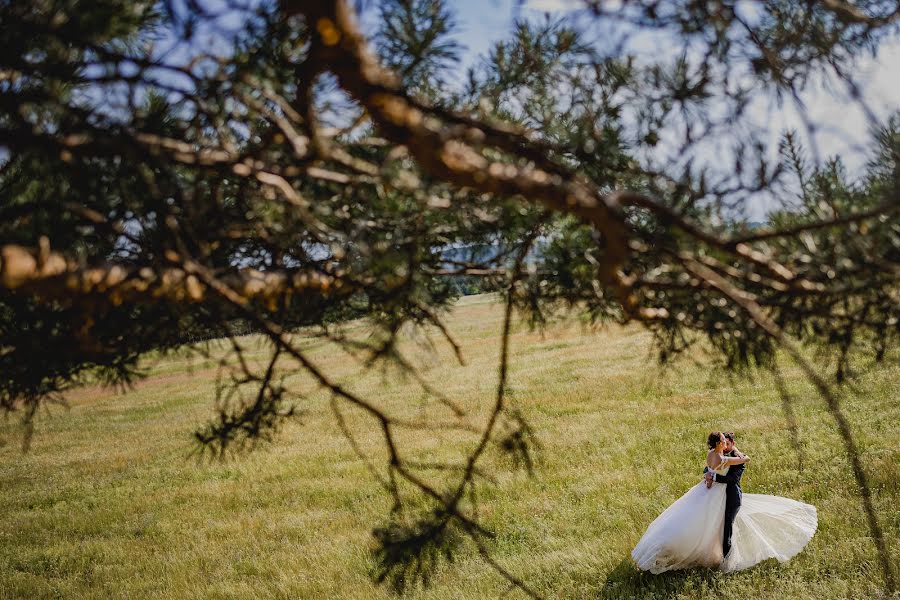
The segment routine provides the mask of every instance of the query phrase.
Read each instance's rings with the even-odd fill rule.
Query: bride
[[[638,567],[656,574],[671,570],[700,566],[716,567],[729,572],[749,568],[768,558],[775,558],[783,562],[798,554],[811,539],[817,527],[816,507],[786,498],[768,495],[745,494],[733,525],[732,546],[728,556],[723,556],[723,532],[725,515],[726,485],[716,484],[709,488],[702,479],[653,521],[631,554]],[[718,475],[725,475],[731,466],[748,462],[749,456],[724,456],[725,439],[721,432],[713,432],[708,439],[709,452],[705,464]]]

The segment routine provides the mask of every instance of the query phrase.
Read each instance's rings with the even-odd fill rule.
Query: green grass
[[[492,452],[485,465],[497,472],[497,484],[481,493],[481,516],[498,533],[491,546],[494,557],[547,598],[623,598],[868,598],[879,595],[883,582],[856,487],[834,423],[822,402],[789,364],[785,371],[802,440],[802,456],[794,450],[780,396],[768,374],[736,376],[685,360],[665,370],[655,364],[647,334],[637,327],[588,330],[569,320],[540,334],[518,323],[513,331],[510,377],[511,398],[533,424],[543,448],[536,475],[530,478]],[[0,428],[0,598],[391,598],[390,592],[371,583],[371,527],[381,522],[391,505],[336,426],[325,395],[299,372],[286,379],[306,412],[279,434],[277,442],[223,462],[200,462],[192,455],[191,432],[213,414],[215,364],[171,355],[153,362],[149,379],[124,396],[100,387],[73,391],[68,409],[58,408],[40,416],[30,452],[20,452],[21,431],[13,417]],[[700,478],[706,433],[717,428],[735,429],[740,446],[754,458],[744,477],[745,492],[781,494],[817,505],[820,527],[808,548],[783,566],[771,561],[732,576],[701,570],[654,576],[635,571],[628,554],[652,519]],[[900,485],[900,402],[897,363],[867,366],[842,393],[842,403],[859,445],[895,573],[900,573]],[[448,319],[463,348],[467,365],[456,364],[444,344],[431,351],[410,342],[407,349],[431,383],[466,407],[473,422],[482,423],[495,393],[501,310],[488,297],[465,298]],[[347,355],[315,339],[302,340],[312,358],[347,385],[402,417],[448,420],[451,415],[395,371],[363,373]],[[488,598],[502,595],[508,585],[468,546],[453,563],[440,566],[430,587],[413,592],[415,598]],[[460,460],[476,436],[454,430],[402,432],[406,454],[424,460]],[[383,457],[378,430],[364,415],[346,409],[359,443],[379,460]],[[258,359],[266,348],[248,337]]]

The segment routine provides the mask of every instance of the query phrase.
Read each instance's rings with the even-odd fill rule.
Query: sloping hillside
[[[881,577],[854,481],[833,421],[819,398],[788,364],[785,373],[800,438],[791,438],[783,400],[769,375],[729,375],[713,367],[684,360],[664,370],[656,366],[647,334],[636,328],[589,329],[569,320],[540,333],[518,323],[512,339],[511,397],[535,428],[542,450],[534,478],[495,456],[486,461],[498,480],[482,494],[482,517],[498,533],[491,550],[501,563],[548,597],[818,598],[873,597],[881,587]],[[197,461],[190,434],[212,414],[216,362],[171,355],[147,365],[152,375],[126,395],[93,387],[72,392],[69,409],[58,408],[40,416],[30,452],[21,453],[16,419],[0,424],[0,598],[389,598],[391,593],[370,583],[371,528],[385,517],[390,504],[336,425],[327,398],[299,373],[287,379],[303,412],[272,444],[222,462]],[[745,491],[789,496],[818,506],[820,528],[805,552],[785,565],[768,564],[730,576],[701,571],[654,576],[637,573],[627,555],[653,517],[699,479],[706,433],[717,428],[736,430],[740,447],[755,458],[745,474]],[[857,438],[896,573],[900,573],[900,430],[900,368],[891,365],[861,366],[860,376],[844,391],[843,404]],[[493,400],[501,311],[488,296],[463,298],[449,320],[466,356],[462,367],[436,336],[434,350],[410,341],[406,351],[423,368],[424,378],[466,408],[475,423]],[[435,400],[426,398],[415,382],[392,370],[362,373],[350,357],[314,338],[304,341],[312,357],[350,387],[408,419],[444,418]],[[438,571],[431,587],[413,594],[423,599],[499,597],[508,587],[471,548]],[[433,434],[414,429],[402,435],[406,450],[424,461],[454,459],[474,441],[474,434],[446,429]],[[380,433],[364,415],[345,412],[361,446],[380,460]]]

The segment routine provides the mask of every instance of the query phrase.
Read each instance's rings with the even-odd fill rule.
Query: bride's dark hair
[[[710,449],[714,449],[716,446],[722,439],[723,434],[718,431],[710,433],[707,440],[707,444]]]

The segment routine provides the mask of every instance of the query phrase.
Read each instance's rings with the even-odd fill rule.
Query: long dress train
[[[715,484],[709,489],[702,480],[671,505],[652,522],[631,554],[638,567],[656,574],[671,570],[700,566],[717,567],[728,572],[746,569],[772,557],[784,562],[799,553],[811,539],[817,527],[817,514],[814,506],[786,498],[768,495],[745,494],[733,526],[732,547],[727,557],[722,556],[722,543],[726,495],[726,484]],[[715,471],[724,476],[730,467],[726,466]]]

